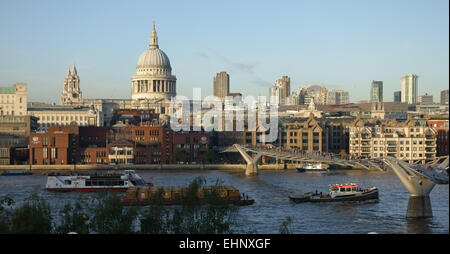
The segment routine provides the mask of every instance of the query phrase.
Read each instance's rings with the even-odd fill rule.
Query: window
[[[57,149],[55,148],[51,148],[51,158],[56,158],[57,156]]]
[[[48,152],[46,147],[43,148],[43,152],[42,156],[43,158],[47,158]]]

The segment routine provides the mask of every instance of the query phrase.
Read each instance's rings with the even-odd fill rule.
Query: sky
[[[349,91],[350,103],[369,99],[369,90],[373,80],[382,80],[384,84],[384,101],[393,101],[393,91],[400,91],[400,77],[412,73],[419,76],[419,96],[426,93],[434,95],[434,102],[439,101],[441,91],[449,87],[449,0],[343,0],[287,1],[247,0],[207,1],[194,0],[150,1],[80,0],[76,1],[54,0],[20,0],[12,1],[0,0],[0,87],[11,86],[15,83],[24,82],[28,84],[28,101],[54,103],[59,101],[66,73],[73,63],[77,66],[83,98],[131,98],[131,76],[135,74],[138,58],[148,47],[153,24],[155,20],[160,48],[169,56],[173,73],[177,78],[177,94],[192,97],[193,88],[202,88],[202,96],[212,95],[214,75],[225,70],[230,76],[230,92],[240,92],[245,96],[268,96],[270,87],[284,75],[291,77],[291,92],[309,84],[323,84],[327,89],[339,88]]]

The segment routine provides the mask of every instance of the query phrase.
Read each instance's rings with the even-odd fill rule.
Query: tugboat
[[[372,200],[376,201],[379,197],[378,189],[377,187],[373,187],[366,189],[361,189],[358,185],[353,183],[347,184],[340,184],[330,185],[329,192],[328,194],[316,193],[309,192],[302,195],[296,196],[289,196],[290,200],[296,203],[309,202],[326,202],[349,201],[363,201]]]
[[[114,191],[125,192],[129,187],[138,186],[151,186],[154,185],[146,181],[132,170],[125,170],[123,174],[117,173],[84,173],[82,174],[74,173],[67,175],[53,174],[49,174],[47,180],[46,187],[46,191],[69,192],[73,191],[78,192],[86,192],[109,191]]]
[[[297,167],[296,169],[300,172],[305,172],[322,173],[328,173],[329,171],[328,169],[324,168],[323,167],[321,163],[314,164],[306,163],[301,167]]]

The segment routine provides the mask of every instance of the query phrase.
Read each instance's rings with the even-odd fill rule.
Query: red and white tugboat
[[[132,170],[125,170],[124,173],[72,173],[68,175],[54,174],[48,175],[46,186],[46,191],[69,192],[73,191],[78,192],[86,192],[109,191],[114,191],[125,192],[129,187],[136,186],[152,186],[152,184],[146,181]]]
[[[339,184],[329,185],[329,190],[328,194],[316,193],[310,192],[302,195],[296,196],[290,196],[289,198],[293,201],[297,203],[306,202],[325,202],[348,201],[363,201],[372,200],[377,201],[379,197],[378,189],[377,187],[373,187],[366,189],[361,189],[357,184],[353,183],[349,183],[347,184]]]

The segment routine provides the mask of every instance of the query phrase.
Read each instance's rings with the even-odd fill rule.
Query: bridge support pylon
[[[418,174],[406,163],[402,161],[392,158],[387,158],[386,161],[391,167],[409,193],[408,207],[407,209],[406,218],[428,218],[433,216],[432,211],[431,203],[430,199],[429,194],[434,187],[435,183],[427,178],[422,176]]]
[[[262,156],[262,153],[257,153],[255,157],[253,158],[243,149],[238,145],[234,145],[235,147],[239,152],[245,160],[247,164],[246,168],[245,173],[247,176],[253,175],[257,175],[258,173],[258,169],[257,165],[259,160]]]

